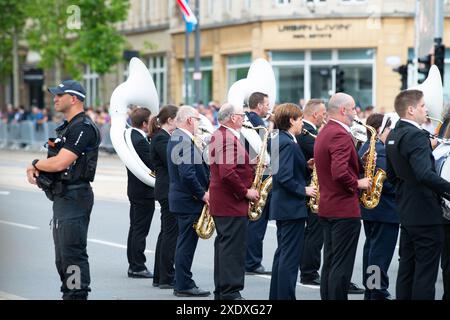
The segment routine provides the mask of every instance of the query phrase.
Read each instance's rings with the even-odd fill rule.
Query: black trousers
[[[295,292],[302,252],[301,248],[303,247],[304,237],[305,218],[292,220],[277,220],[277,239],[278,245],[274,257],[272,269],[272,274],[270,288],[269,300],[295,300],[296,296]]]
[[[174,264],[176,245],[178,234],[178,227],[176,215],[175,215],[169,211],[169,204],[168,199],[159,200],[161,208],[161,227],[156,246],[155,257],[154,274],[153,283],[158,284],[173,284],[175,275]]]
[[[300,266],[301,276],[300,274],[301,280],[308,281],[314,280],[320,276],[318,270],[320,269],[321,261],[321,252],[323,245],[323,232],[318,215],[311,212],[308,207],[308,216],[306,220],[305,237],[302,257]]]
[[[195,252],[199,238],[193,226],[198,219],[200,213],[198,214],[187,214],[177,213],[178,233],[175,255],[175,289],[179,291],[187,290],[197,287],[192,275],[191,269]]]
[[[389,286],[388,270],[394,253],[399,231],[399,223],[387,223],[375,221],[364,221],[363,224],[366,238],[363,251],[363,284],[365,288],[365,300],[382,300],[390,297],[390,294],[388,290]],[[372,284],[372,275],[376,275],[372,270],[373,266],[379,267],[380,280]]]
[[[450,300],[450,224],[445,224],[443,225],[444,233],[444,241],[441,260],[442,273],[443,279],[444,289],[444,293],[442,299],[445,300]]]
[[[231,300],[241,297],[240,291],[244,288],[245,270],[246,238],[248,222],[247,216],[241,217],[217,217],[213,217],[216,228],[217,234],[214,244],[214,281],[215,285],[214,296],[215,300]]]
[[[91,188],[88,184],[85,188],[72,190],[68,191],[61,195],[55,195],[53,201],[53,213],[52,228],[55,250],[55,263],[61,282],[62,299],[86,299],[90,290],[90,274],[87,250],[87,238],[89,222],[94,200],[93,192]]]
[[[259,220],[254,221],[248,220],[247,237],[247,246],[245,266],[246,271],[252,271],[256,269],[262,265],[263,253],[263,242],[267,227],[268,221],[268,204],[268,199]],[[268,197],[270,200],[271,193],[269,193]]]
[[[396,298],[400,300],[435,300],[435,287],[439,266],[439,262],[442,250],[444,235],[442,225],[433,225],[431,226],[401,226],[400,239],[400,247],[399,251],[400,259],[396,287]]]
[[[319,218],[324,231],[324,258],[321,275],[321,282],[320,291],[322,300],[348,300],[347,296],[353,270],[358,241],[361,225],[359,218],[349,218],[335,219]]]
[[[136,272],[142,271],[147,269],[145,265],[146,259],[144,251],[146,247],[146,239],[149,232],[152,219],[154,213],[155,203],[154,199],[150,198],[135,199],[131,198],[130,201],[130,225],[128,234],[127,249],[127,256],[130,270]]]

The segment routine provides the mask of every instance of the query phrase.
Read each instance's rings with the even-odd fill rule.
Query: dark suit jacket
[[[296,136],[297,141],[307,161],[314,157],[314,149],[315,139],[308,134],[302,134],[304,133],[301,134]],[[312,127],[309,123],[303,122],[303,128],[308,131],[312,134],[317,135],[318,131]]]
[[[387,161],[387,172],[389,181],[396,185],[396,199],[401,224],[407,226],[411,226],[434,225],[442,223],[442,210],[440,206],[441,195],[450,200],[450,183],[439,176],[436,172],[434,159],[430,142],[427,133],[411,124],[400,120],[388,136],[386,145]]]
[[[150,155],[151,161],[154,166],[156,172],[155,193],[155,200],[161,200],[168,199],[169,187],[169,179],[167,157],[167,146],[170,136],[168,132],[162,129],[160,129],[152,138],[150,145]]]
[[[361,206],[361,211],[362,219],[368,221],[372,221],[388,223],[399,223],[399,217],[398,213],[396,209],[395,198],[395,187],[388,181],[386,179],[383,185],[382,193],[379,204],[375,208],[371,209],[367,209]],[[384,144],[379,140],[377,140],[376,145],[377,160],[376,161],[376,169],[380,168],[386,171],[386,152]],[[361,158],[369,147],[369,141],[367,141],[361,148],[358,153]]]
[[[249,202],[245,197],[248,189],[251,187],[253,179],[253,169],[250,163],[249,156],[241,142],[225,127],[221,126],[212,136],[209,148],[211,177],[210,186],[210,213],[214,216],[246,216],[248,212]]]
[[[169,189],[169,208],[171,212],[185,214],[200,214],[204,205],[202,199],[205,193],[208,189],[209,179],[209,170],[207,165],[203,160],[201,151],[195,145],[192,139],[186,133],[177,128],[173,133],[168,143],[167,148],[168,171],[170,180]]]
[[[351,135],[337,122],[330,120],[321,131],[316,139],[314,151],[314,157],[319,183],[320,192],[319,211],[319,216],[326,218],[356,218],[360,217],[358,182],[360,168],[358,155],[355,148]]]
[[[131,199],[149,198],[154,199],[154,189],[139,180],[131,171],[127,169],[128,181],[127,190],[127,194],[130,200]],[[150,158],[150,146],[147,138],[142,135],[139,131],[133,129],[131,133],[131,137],[132,143],[137,153],[140,158],[146,165],[148,167],[153,170],[153,167]]]
[[[272,177],[272,195],[269,214],[270,219],[277,220],[292,220],[307,217],[306,198],[305,188],[306,182],[305,178],[308,174],[306,160],[297,143],[294,142],[292,136],[285,131],[280,131],[279,136],[279,150],[272,150],[271,156],[274,173]]]

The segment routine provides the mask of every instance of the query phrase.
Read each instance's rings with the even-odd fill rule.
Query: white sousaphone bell
[[[255,92],[259,92],[268,94],[270,110],[273,109],[276,99],[276,79],[271,65],[266,59],[259,58],[252,63],[250,67],[246,78],[236,81],[230,88],[228,92],[227,99],[229,103],[235,106],[243,106],[247,101],[251,94]],[[261,137],[259,135],[255,130],[243,127],[241,132],[252,148],[255,152],[259,153],[262,143]],[[251,123],[245,117],[244,125],[252,127]],[[269,162],[269,155],[266,153],[267,162]]]
[[[109,111],[111,118],[111,124],[110,135],[113,146],[122,161],[131,172],[144,183],[153,187],[155,184],[155,179],[150,169],[142,161],[137,154],[131,141],[131,128],[126,129],[128,115],[127,113],[129,105],[137,105],[148,108],[155,117],[158,113],[159,107],[159,98],[151,74],[143,62],[137,58],[132,58],[129,65],[129,74],[127,80],[115,88],[110,99],[110,107]]]

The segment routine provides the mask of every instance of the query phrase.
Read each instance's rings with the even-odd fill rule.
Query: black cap
[[[78,81],[74,80],[64,80],[63,82],[56,87],[52,87],[48,88],[48,91],[54,95],[63,94],[69,94],[77,97],[80,101],[84,101],[86,92],[84,88]]]

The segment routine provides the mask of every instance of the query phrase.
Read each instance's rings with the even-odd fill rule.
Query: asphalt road
[[[42,157],[41,153],[34,154],[25,152],[0,150],[0,299],[60,299],[59,280],[54,263],[53,241],[49,223],[52,215],[51,204],[42,192],[25,182],[25,167],[32,159]],[[180,300],[170,291],[152,287],[152,281],[147,279],[131,279],[127,277],[126,242],[129,222],[128,213],[129,205],[126,198],[126,174],[122,164],[115,156],[101,155],[99,162],[96,180],[93,185],[96,198],[92,214],[88,238],[88,251],[91,270],[91,292],[90,299],[125,300]],[[192,269],[194,279],[199,287],[213,291],[213,238],[206,240],[199,240]],[[245,288],[241,294],[247,299],[267,300],[269,295],[270,276],[252,276],[245,277]],[[155,245],[160,226],[160,212],[157,204],[147,242],[147,267],[153,269]],[[276,246],[276,228],[273,222],[269,222],[264,243],[264,254],[263,265],[270,270]],[[352,281],[361,286],[362,270],[362,249],[365,234],[361,231]],[[320,300],[319,288],[297,284],[297,300]],[[389,272],[391,281],[390,292],[395,295],[395,282],[398,265],[398,256],[396,252]],[[439,273],[435,296],[439,299],[442,295],[442,279]],[[349,295],[350,299],[362,299],[362,295]],[[200,299],[209,300],[212,296]]]

